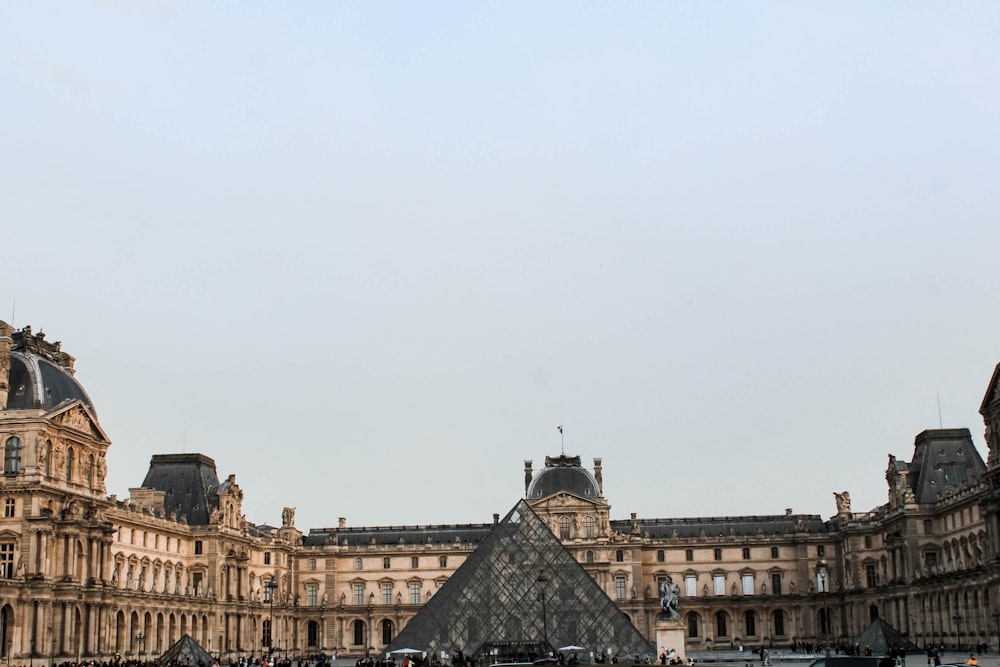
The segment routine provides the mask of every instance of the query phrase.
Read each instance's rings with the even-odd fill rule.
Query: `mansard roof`
[[[218,502],[215,493],[220,485],[214,460],[202,454],[194,453],[154,455],[151,460],[149,469],[141,487],[164,492],[164,510],[168,515],[175,512],[178,517],[184,516],[188,525],[208,525],[210,517]]]
[[[909,471],[909,483],[917,503],[935,503],[946,493],[979,477],[985,472],[986,466],[974,444],[969,428],[925,430],[915,437],[913,460],[909,464],[895,460],[896,469]]]
[[[304,539],[304,546],[320,546],[326,544],[337,544],[343,546],[388,546],[402,544],[478,544],[490,532],[494,524],[445,524],[439,525],[390,526],[378,527],[352,527],[312,529]]]
[[[611,520],[610,525],[612,530],[627,534],[631,533],[656,539],[671,538],[714,538],[789,535],[798,533],[819,534],[829,532],[829,527],[819,515],[786,514],[785,515],[761,516],[641,519],[631,520]]]

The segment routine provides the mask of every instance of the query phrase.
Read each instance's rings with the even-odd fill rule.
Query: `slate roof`
[[[214,460],[202,454],[183,454],[153,455],[149,468],[141,487],[165,492],[164,511],[168,514],[175,511],[178,516],[186,516],[187,525],[208,525],[212,510],[217,506],[218,501],[215,493],[220,487]]]
[[[41,408],[50,409],[67,400],[82,400],[96,416],[93,404],[86,392],[73,376],[49,361],[34,354],[12,351],[10,355],[9,384],[10,389],[5,409],[17,410]]]
[[[818,534],[828,532],[829,528],[824,520],[818,515],[793,515],[684,518],[662,518],[630,520],[611,520],[610,524],[612,529],[626,534],[633,532],[633,526],[637,526],[640,535],[656,539],[679,538],[745,537],[760,535],[783,535],[797,533]]]
[[[969,428],[925,430],[915,437],[913,461],[909,463],[896,460],[897,470],[908,470],[910,484],[918,503],[934,503],[947,493],[971,480],[979,477],[986,471],[986,466],[974,444]]]
[[[447,525],[402,526],[339,528],[312,529],[302,542],[306,546],[321,546],[327,544],[337,544],[343,546],[387,546],[401,544],[438,544],[467,543],[478,544],[493,529],[493,524],[453,524]]]

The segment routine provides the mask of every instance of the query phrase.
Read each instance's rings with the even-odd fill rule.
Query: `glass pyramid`
[[[567,646],[580,646],[583,650],[563,652],[576,653],[582,662],[590,662],[590,653],[631,658],[644,655],[656,658],[653,647],[525,502],[521,499],[390,644],[388,651],[407,648],[423,650],[446,660],[458,654],[475,659],[477,665],[536,659]]]

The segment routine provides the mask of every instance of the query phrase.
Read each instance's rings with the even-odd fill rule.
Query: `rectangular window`
[[[930,518],[923,521],[923,526],[924,534],[929,535],[933,534],[933,522]]]
[[[621,600],[625,600],[627,596],[626,591],[626,577],[622,576],[615,576],[615,587],[616,599]]]
[[[657,562],[661,563],[665,562],[665,551],[663,550],[659,550],[658,549],[656,558]]]
[[[384,557],[383,560],[383,569],[390,569],[390,567],[391,561],[389,557]]]
[[[713,575],[713,581],[714,595],[719,596],[725,595],[725,575]]]
[[[685,552],[685,560],[690,562],[694,560],[693,555],[693,549],[686,549]]]
[[[754,588],[754,574],[745,574],[741,576],[741,578],[743,595],[753,595],[755,591]]]
[[[721,561],[722,559],[722,549],[720,548],[715,548],[713,551],[714,560],[717,561]]]
[[[414,556],[412,557],[411,558],[411,568],[416,569],[420,568],[419,567],[419,557],[415,556]]]
[[[264,556],[263,561],[265,565],[270,565],[271,563],[271,552],[264,552]]]
[[[872,538],[869,534],[864,537],[864,546],[867,550],[872,548]]]
[[[306,589],[307,591],[307,606],[317,606],[318,602],[318,584],[311,583],[307,585]]]
[[[311,571],[315,571],[317,568],[317,560],[314,558],[310,558],[308,561],[308,569]]]
[[[697,581],[695,576],[688,575],[684,577],[685,593],[685,597],[695,597],[697,594]]]
[[[410,604],[420,604],[420,599],[421,587],[420,583],[414,582],[409,584],[410,596]]]
[[[751,552],[750,548],[746,547],[745,546],[742,550],[742,558],[745,560],[750,560],[751,558]]]
[[[868,588],[874,588],[878,586],[877,577],[877,573],[875,564],[866,564],[865,567],[866,579],[866,583]]]
[[[274,587],[270,586],[270,581],[264,583],[262,587],[263,599],[263,603],[268,603],[271,601],[272,593]]]
[[[14,577],[14,543],[2,543],[0,546],[0,578],[9,579]]]
[[[925,566],[929,568],[937,565],[937,552],[926,552],[925,555]]]
[[[772,594],[776,595],[780,595],[782,592],[782,577],[780,573],[771,573],[772,590]]]
[[[779,548],[777,547],[771,547],[771,558],[774,559],[778,559],[780,556]]]
[[[823,545],[818,545],[817,548],[817,555],[820,559],[821,558],[825,557],[825,546]]]
[[[203,542],[200,540],[196,540],[194,543],[194,555],[201,555],[203,552]]]
[[[381,583],[381,603],[384,605],[388,605],[392,603],[392,583]]]
[[[4,502],[4,517],[15,517],[15,499],[11,498],[7,498]]]
[[[355,605],[364,605],[364,584],[360,583],[354,583],[353,586],[353,601]]]
[[[356,570],[361,570],[363,567],[362,559],[360,558],[355,558],[354,562],[354,566]]]

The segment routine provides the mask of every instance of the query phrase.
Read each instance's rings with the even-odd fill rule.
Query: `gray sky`
[[[1000,6],[997,2],[216,3],[84,2],[4,3],[0,10],[0,319],[43,329],[72,355],[110,437],[108,490],[121,496],[142,481],[151,454],[198,450],[215,458],[221,476],[236,473],[249,521],[278,523],[282,505],[296,506],[299,528],[336,525],[480,522],[507,511],[523,493],[522,461],[559,453],[558,423],[564,422],[566,453],[605,459],[605,490],[616,518],[779,513],[834,513],[832,491],[850,490],[856,511],[884,502],[887,453],[909,459],[915,434],[938,425],[938,391],[944,427],[969,427],[985,457],[978,405],[999,355],[997,298]]]

